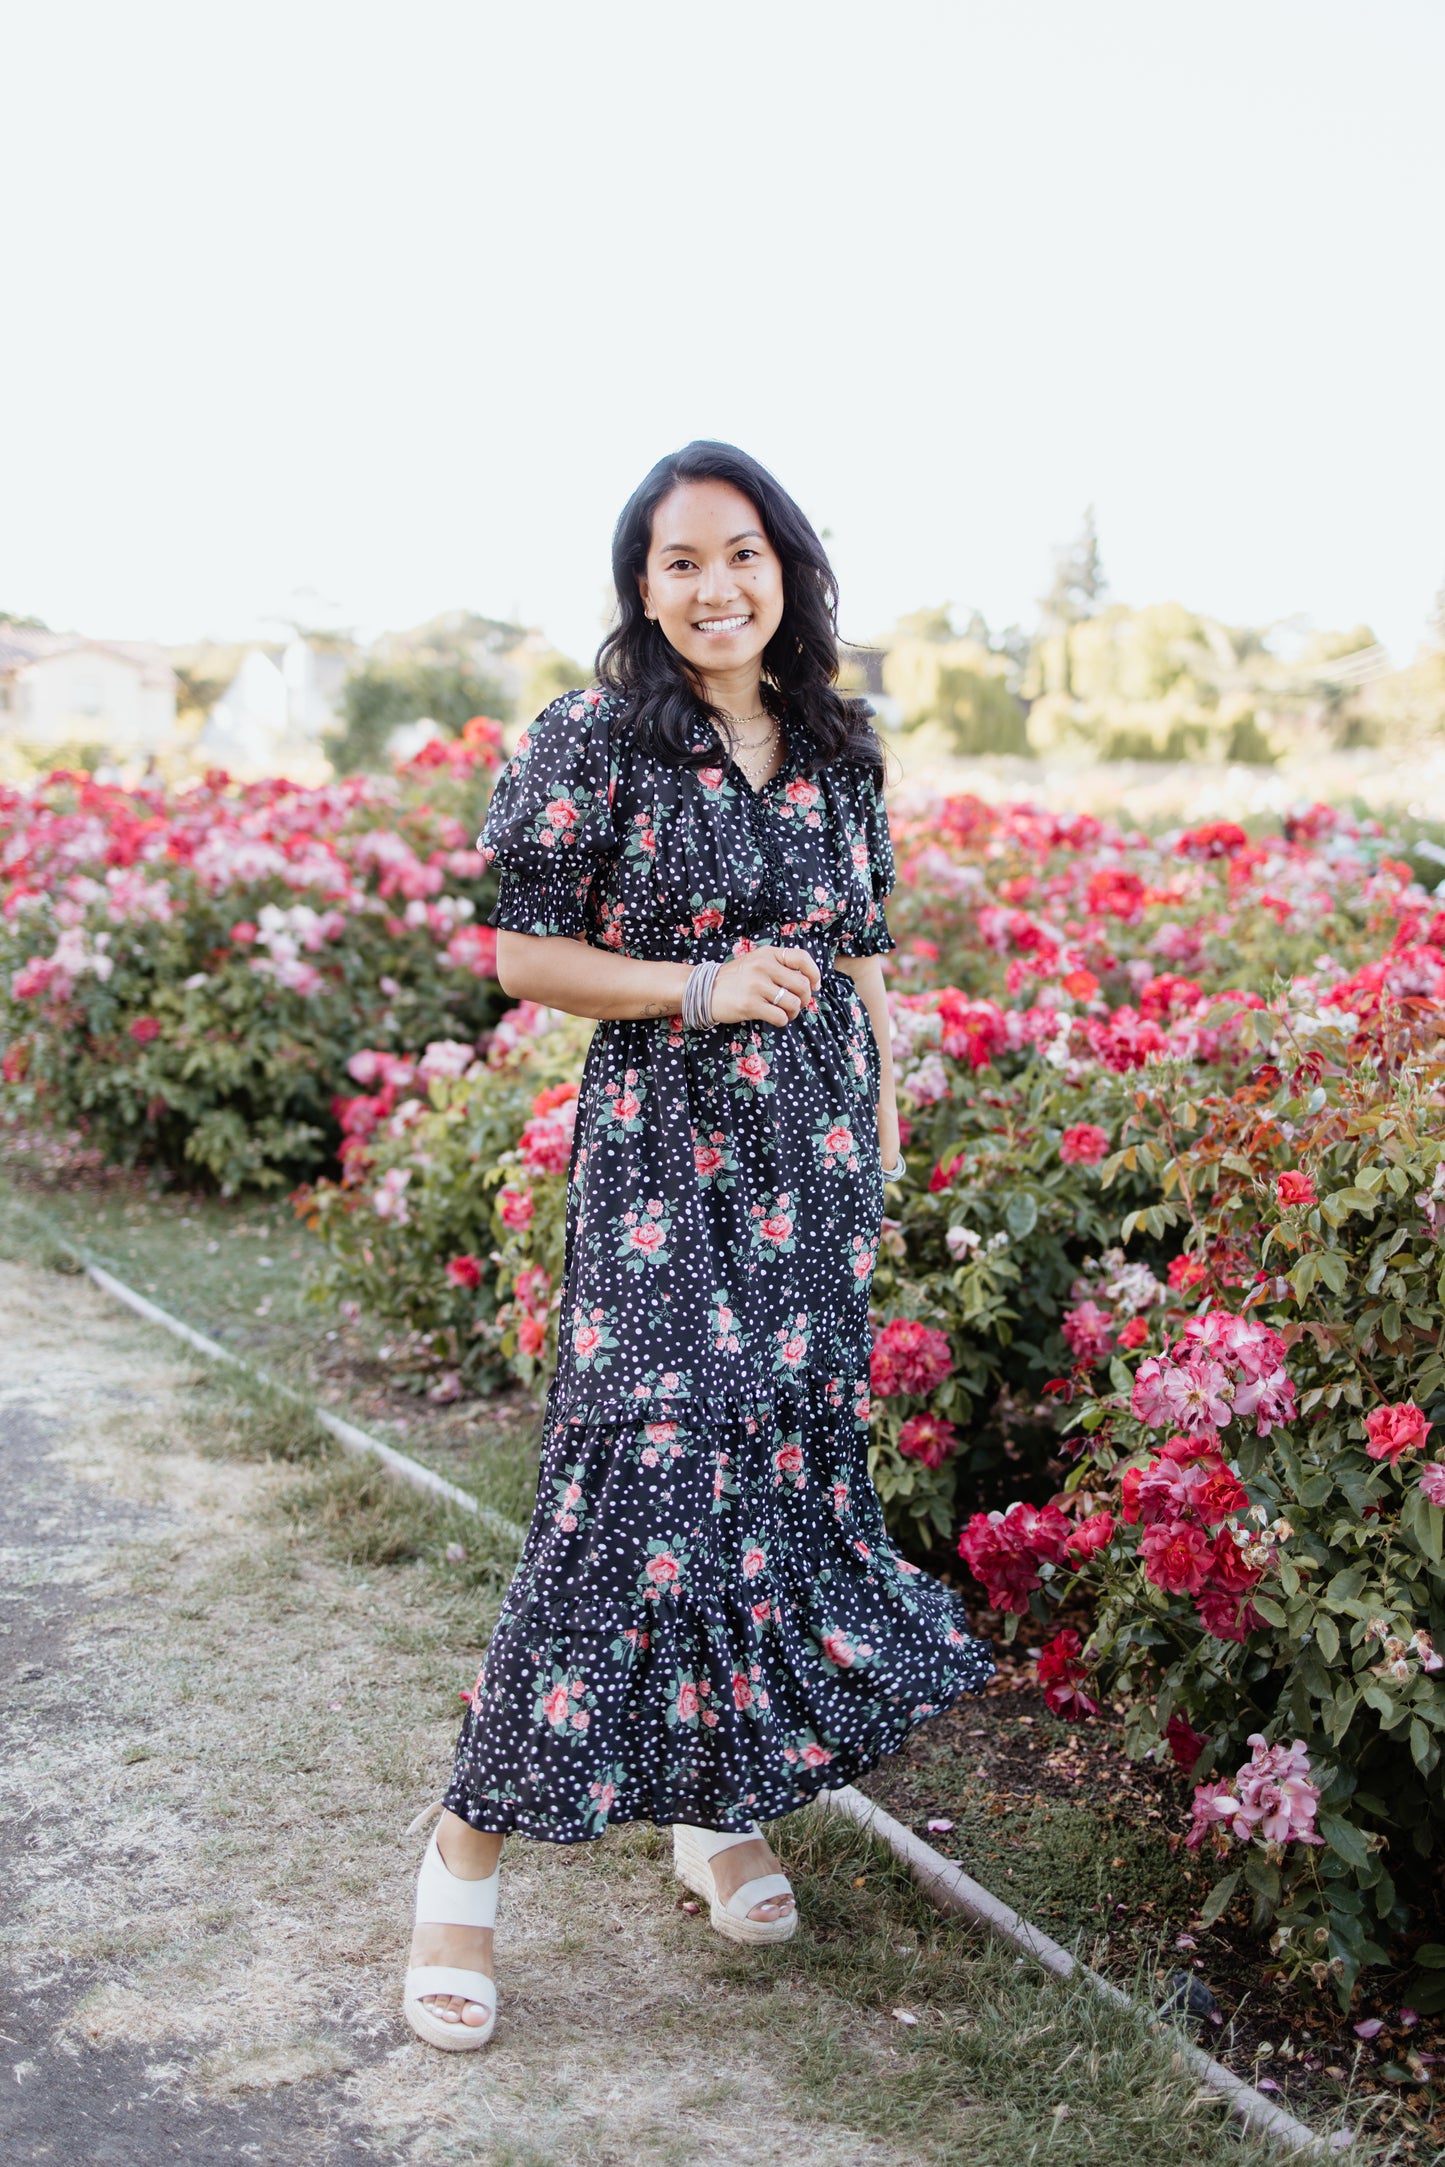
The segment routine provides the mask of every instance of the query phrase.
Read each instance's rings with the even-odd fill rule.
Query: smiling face
[[[764,531],[756,505],[729,483],[712,479],[679,483],[656,507],[645,575],[638,582],[645,608],[658,620],[668,641],[704,680],[743,677],[759,668],[762,655],[781,622],[784,605],[783,565]]]

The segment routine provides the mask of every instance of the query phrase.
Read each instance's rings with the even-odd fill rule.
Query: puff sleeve
[[[610,811],[613,787],[606,698],[595,690],[566,694],[548,706],[522,736],[512,758],[498,777],[477,847],[486,866],[495,867],[499,899],[487,923],[496,928],[536,935],[582,935],[587,898],[600,861],[619,847]]]
[[[837,953],[846,958],[859,958],[890,953],[897,945],[886,924],[885,900],[895,884],[896,873],[887,813],[878,784],[868,770],[860,769],[847,800],[848,839],[855,873],[854,904],[844,924]]]

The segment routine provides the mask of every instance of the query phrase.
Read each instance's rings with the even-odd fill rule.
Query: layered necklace
[[[739,768],[753,789],[761,788],[773,770],[775,750],[779,739],[779,722],[765,708],[745,716],[738,716],[718,707],[715,712],[723,726],[729,756]],[[743,738],[737,734],[740,729],[760,723],[767,724],[763,733],[750,738]]]

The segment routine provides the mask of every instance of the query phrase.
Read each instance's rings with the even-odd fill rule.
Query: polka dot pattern
[[[499,876],[495,925],[669,961],[729,956],[751,945],[807,946],[823,982],[795,1022],[684,1032],[679,1018],[600,1023],[584,1066],[569,1187],[561,1355],[548,1399],[535,1515],[462,1730],[448,1805],[475,1827],[567,1842],[597,1837],[611,1819],[740,1828],[853,1779],[924,1719],[988,1682],[989,1647],[969,1634],[961,1601],[893,1551],[867,1469],[868,1301],[883,1206],[876,1124],[878,1053],[867,1014],[835,957],[888,952],[884,899],[894,879],[885,809],[866,769],[811,767],[803,734],[789,724],[780,773],[755,794],[732,763],[684,771],[649,762],[627,732],[624,703],[595,691],[564,696],[527,731],[497,784],[480,848]]]

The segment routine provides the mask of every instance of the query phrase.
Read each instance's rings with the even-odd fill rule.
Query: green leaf
[[[1419,1947],[1414,1953],[1414,1960],[1417,1965],[1430,1970],[1445,1970],[1445,1945],[1428,1943]]]
[[[1199,1922],[1202,1929],[1212,1927],[1223,1914],[1234,1894],[1240,1880],[1240,1871],[1236,1870],[1221,1879],[1210,1892],[1200,1911]]]
[[[1371,1855],[1369,1847],[1360,1831],[1352,1824],[1333,1814],[1323,1813],[1318,1818],[1318,1830],[1332,1851],[1349,1865],[1357,1869],[1367,1866]]]
[[[1005,1208],[1004,1217],[1010,1235],[1016,1240],[1023,1240],[1034,1230],[1038,1220],[1038,1202],[1031,1192],[1020,1190],[1011,1195]]]
[[[1332,1664],[1338,1660],[1340,1649],[1339,1631],[1333,1619],[1322,1612],[1317,1617],[1314,1630],[1317,1645],[1326,1662]]]
[[[1132,1373],[1125,1362],[1116,1355],[1110,1359],[1109,1370],[1110,1381],[1114,1391],[1127,1395],[1131,1394],[1134,1382]]]
[[[1255,1591],[1251,1597],[1252,1604],[1266,1620],[1277,1628],[1283,1630],[1287,1625],[1287,1618],[1283,1607],[1274,1600]]]

